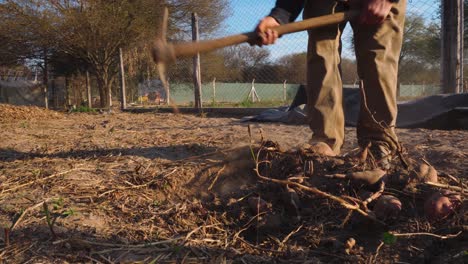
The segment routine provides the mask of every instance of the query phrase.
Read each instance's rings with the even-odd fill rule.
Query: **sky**
[[[276,0],[230,0],[231,15],[226,21],[224,26],[225,30],[224,34],[235,34],[243,32],[252,31],[260,20],[265,16],[269,14],[270,10],[274,7]],[[294,53],[305,52],[307,47],[307,33],[303,32],[284,36],[278,40],[276,44],[266,47],[270,52],[271,60],[275,60],[285,55]],[[439,0],[408,0],[407,14],[418,14],[424,17],[428,21],[435,21],[437,12]],[[343,56],[350,57],[354,56],[349,42],[352,32],[349,25],[346,28],[342,38],[344,47]],[[302,18],[301,14],[298,19]]]

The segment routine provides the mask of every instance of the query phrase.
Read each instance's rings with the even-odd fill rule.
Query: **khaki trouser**
[[[400,0],[399,4],[394,4],[386,20],[381,25],[361,25],[356,22],[351,22],[354,34],[354,43],[359,77],[363,82],[368,107],[376,120],[390,127],[395,125],[397,112],[396,99],[398,63],[402,42],[404,22],[404,15],[406,7],[406,0]],[[344,140],[344,120],[341,76],[340,71],[341,35],[346,24],[341,24],[309,30],[309,36],[307,66],[307,110],[310,127],[313,133],[312,140],[323,141],[329,144],[335,152],[339,153]],[[373,122],[367,110],[363,110],[362,103],[357,128],[358,143],[362,146],[366,145],[370,141],[386,142],[391,149],[396,147],[380,127]],[[307,0],[304,9],[304,19],[343,11],[347,8],[344,3],[331,0]],[[396,136],[393,131],[389,131],[396,140]]]

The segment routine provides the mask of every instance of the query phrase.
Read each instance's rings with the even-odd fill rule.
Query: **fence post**
[[[166,105],[170,105],[170,99],[171,101],[170,97],[171,93],[170,95],[170,78],[167,78],[166,82],[167,86]]]
[[[48,64],[47,49],[45,49],[43,50],[44,60],[44,64],[43,83],[43,90],[45,107],[46,109],[50,108],[48,106]]]
[[[247,97],[251,98],[251,101],[254,102],[255,102],[255,100],[254,93],[255,89],[254,85],[255,79],[253,79],[251,85],[251,90],[250,88],[249,96]]]
[[[72,83],[73,101],[73,105],[75,108],[80,106],[81,102],[81,99],[79,95],[78,97],[79,92],[78,90],[79,88],[74,81],[75,80],[76,80],[80,77],[81,73],[80,75],[72,75]]]
[[[112,87],[111,85],[107,85],[109,86],[108,91],[108,98],[109,102],[108,107],[109,105],[109,110],[112,110],[113,103],[112,102]]]
[[[202,107],[202,103],[201,82],[200,58],[200,56],[199,52],[198,54],[193,57],[193,72],[194,92],[195,108],[201,111]],[[194,42],[198,42],[199,38],[198,19],[197,13],[192,13],[192,39]]]
[[[214,77],[212,82],[213,94],[213,102],[216,102],[216,77]]]
[[[45,83],[43,85],[43,89],[44,99],[45,107],[46,109],[50,108],[48,106],[48,89],[47,85],[49,84]]]
[[[441,52],[442,57],[441,61],[442,67],[442,88],[444,93],[458,93],[462,91],[463,87],[463,36],[464,32],[463,27],[464,22],[463,17],[463,0],[442,0],[442,39]]]
[[[122,48],[119,48],[120,66],[121,87],[121,95],[120,93],[121,101],[121,109],[124,110],[126,109],[126,91],[125,74],[123,58],[123,55]]]
[[[284,80],[283,85],[283,102],[286,102],[286,84],[287,80]]]
[[[90,79],[89,72],[87,69],[86,74],[86,88],[87,94],[88,108],[92,108],[92,101],[91,90]]]
[[[252,102],[255,102],[260,101],[260,98],[259,98],[255,88],[255,78],[253,78],[251,86],[251,90],[250,90],[248,98],[251,98]]]

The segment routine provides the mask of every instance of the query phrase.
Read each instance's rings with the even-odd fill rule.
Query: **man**
[[[350,8],[357,8],[361,10],[360,17],[350,23],[354,33],[354,44],[358,70],[358,74],[362,82],[369,111],[363,107],[362,102],[357,128],[358,143],[363,148],[369,147],[372,154],[380,163],[381,167],[387,168],[390,155],[397,149],[394,127],[396,121],[397,109],[396,100],[398,61],[402,43],[406,0],[353,0],[349,1],[337,0],[277,0],[276,5],[268,16],[261,20],[256,29],[261,37],[261,45],[273,44],[278,37],[278,33],[271,29],[279,25],[294,21],[302,10],[304,19],[345,11]],[[333,152],[325,151],[330,155],[339,155],[344,139],[344,116],[342,102],[342,86],[340,70],[341,36],[345,23],[339,25],[335,25],[309,30],[307,62],[307,110],[313,143],[326,143]],[[375,119],[383,125],[391,128],[386,131],[372,119]]]

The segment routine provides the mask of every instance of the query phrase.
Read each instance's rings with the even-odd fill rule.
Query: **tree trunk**
[[[66,108],[69,108],[71,105],[70,97],[69,86],[69,77],[65,77],[65,85],[66,101]]]
[[[120,68],[120,72],[121,90],[121,109],[124,110],[126,109],[126,89],[125,76],[125,72],[123,58],[123,53],[121,47],[119,50]],[[149,78],[149,74],[148,72],[148,76]]]
[[[74,105],[77,107],[79,107],[81,104],[81,95],[79,90],[79,86],[77,85],[73,85],[74,103],[75,101]],[[73,79],[79,79],[80,77],[80,75],[75,75]]]
[[[97,74],[96,75],[97,82],[98,86],[98,89],[100,97],[100,106],[101,108],[105,108],[107,104],[107,98],[108,100],[107,93],[107,88],[104,82],[101,77]]]
[[[100,71],[95,71],[95,76],[97,80],[98,88],[100,96],[100,104],[101,108],[110,108],[112,105],[111,99],[112,94],[111,92],[113,77],[110,77],[108,73],[108,69],[109,68],[105,67]]]

